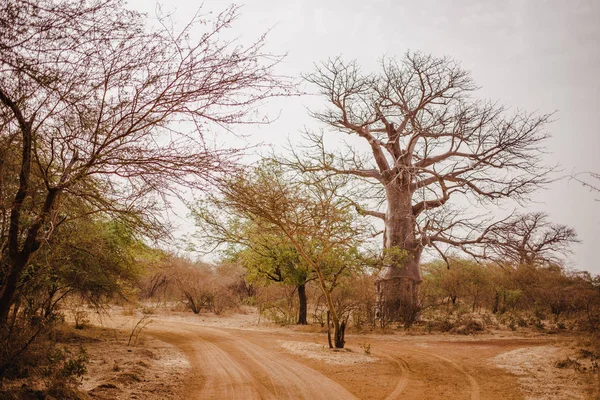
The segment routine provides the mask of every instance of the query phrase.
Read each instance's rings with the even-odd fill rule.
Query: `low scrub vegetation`
[[[598,332],[600,317],[600,278],[584,272],[570,271],[557,265],[525,266],[500,266],[492,263],[482,264],[463,259],[452,259],[449,266],[441,260],[425,264],[419,302],[420,308],[419,318],[409,329],[416,332],[445,332],[459,334],[473,334],[498,329],[510,331],[533,330],[550,334],[565,332]],[[228,310],[235,310],[241,305],[256,306],[262,317],[282,325],[297,324],[300,307],[297,284],[293,282],[278,282],[255,279],[255,266],[250,270],[244,268],[242,264],[229,261],[220,265],[198,263],[172,256],[165,256],[163,266],[141,280],[139,292],[142,298],[159,303],[178,303],[194,313],[221,313]],[[340,276],[332,293],[332,299],[342,321],[354,332],[362,332],[380,328],[404,329],[404,324],[378,320],[376,290],[377,270],[370,266],[353,270],[352,274]],[[306,281],[307,323],[326,329],[328,306],[322,292],[313,280]],[[162,281],[160,290],[147,290],[156,281]]]

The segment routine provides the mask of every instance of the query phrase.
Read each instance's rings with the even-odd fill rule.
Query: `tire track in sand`
[[[147,330],[152,335],[179,348],[189,358],[192,369],[186,385],[185,399],[212,399],[357,399],[354,395],[335,382],[315,370],[276,352],[254,344],[241,337],[219,329],[181,322],[165,321],[160,321]]]
[[[393,392],[388,395],[385,400],[393,400],[398,398],[402,393],[408,384],[409,380],[409,372],[408,365],[405,361],[400,358],[393,357],[387,354],[383,356],[397,365],[401,371],[401,375],[395,388]]]
[[[466,371],[460,364],[453,360],[439,355],[403,346],[393,346],[394,349],[399,349],[421,354],[439,359],[450,365],[464,376],[469,383],[470,389],[470,400],[480,400],[480,389],[479,385],[473,376]],[[402,377],[401,380],[393,393],[388,396],[387,399],[391,400],[396,398],[404,389],[408,383],[408,365],[405,365],[403,372],[403,377],[405,376],[404,370],[406,373],[406,382],[404,382]],[[398,390],[401,385],[401,389],[399,392]],[[391,356],[387,357],[391,359]]]

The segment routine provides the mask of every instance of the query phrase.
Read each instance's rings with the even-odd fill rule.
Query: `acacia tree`
[[[248,272],[247,278],[252,281],[260,279],[294,286],[298,297],[298,316],[297,325],[307,325],[308,304],[306,290],[306,285],[315,278],[307,264],[303,261],[295,247],[284,237],[266,234],[255,229],[250,229],[244,236],[243,242],[247,243],[246,247],[237,253],[237,258]]]
[[[259,225],[247,220],[241,220],[237,217],[224,215],[210,203],[200,203],[190,209],[199,229],[196,237],[206,243],[210,243],[215,247],[210,249],[207,253],[222,245],[228,246],[225,251],[227,260],[241,263],[247,272],[246,279],[251,282],[258,280],[283,284],[293,285],[298,296],[299,307],[297,325],[307,325],[307,311],[308,307],[306,291],[306,284],[315,278],[309,267],[302,259],[293,245],[285,236],[277,235],[263,231]]]
[[[158,200],[184,186],[202,189],[216,172],[226,170],[235,151],[211,149],[202,138],[209,124],[227,125],[253,121],[255,107],[268,97],[286,93],[289,86],[273,76],[272,67],[281,59],[261,52],[264,38],[247,47],[219,38],[236,18],[238,9],[233,5],[211,21],[197,14],[186,27],[178,31],[161,17],[162,29],[147,29],[143,14],[124,9],[120,0],[46,0],[32,1],[1,0],[0,8],[0,150],[3,155],[10,154],[15,173],[9,182],[2,180],[2,251],[0,257],[0,322],[5,320],[12,303],[18,282],[30,258],[48,238],[61,219],[61,210],[69,196],[84,202],[89,210],[110,214],[149,232],[157,231],[156,217],[165,203]]]
[[[37,348],[57,321],[60,321],[60,310],[64,308],[66,298],[77,298],[100,309],[107,299],[125,295],[139,276],[139,268],[134,256],[146,247],[132,236],[132,232],[114,221],[104,221],[96,216],[89,216],[69,221],[60,225],[47,243],[34,254],[22,274],[11,310],[7,319],[0,327],[0,379],[10,375],[25,360],[29,359],[28,355]],[[83,314],[75,311],[75,316]]]
[[[334,177],[318,179],[308,185],[292,173],[276,163],[256,167],[252,172],[241,173],[222,181],[219,185],[219,194],[211,197],[209,201],[215,211],[221,214],[224,209],[240,221],[249,221],[262,233],[272,236],[281,236],[292,245],[301,259],[316,276],[319,287],[325,298],[334,329],[334,343],[329,340],[330,347],[344,348],[345,322],[339,314],[334,304],[332,293],[340,281],[338,279],[359,263],[358,248],[363,238],[364,229],[355,222],[352,203],[336,195],[347,183],[345,179]],[[198,214],[198,221],[203,232],[202,236],[217,242],[227,242],[232,238],[225,228],[232,225],[224,221],[219,222],[219,215],[204,212]]]
[[[327,100],[327,107],[311,114],[331,130],[355,137],[344,149],[331,151],[326,144],[325,133],[306,133],[311,144],[305,155],[297,151],[293,162],[307,171],[320,170],[354,177],[365,184],[364,196],[357,200],[357,207],[363,214],[380,219],[384,224],[384,248],[399,257],[392,257],[380,276],[380,301],[391,305],[405,315],[387,315],[383,318],[403,317],[409,322],[416,317],[418,286],[422,279],[420,261],[423,249],[428,246],[444,254],[448,246],[463,246],[479,242],[486,224],[453,205],[450,199],[465,198],[469,201],[487,204],[506,198],[522,201],[534,190],[548,181],[549,168],[541,166],[541,148],[548,135],[542,131],[551,116],[545,115],[538,116],[519,111],[510,113],[502,106],[473,98],[477,88],[470,76],[458,63],[448,58],[438,58],[418,53],[407,53],[401,61],[382,59],[380,73],[367,74],[362,72],[355,61],[346,62],[339,58],[332,59],[317,66],[315,72],[305,76]]]

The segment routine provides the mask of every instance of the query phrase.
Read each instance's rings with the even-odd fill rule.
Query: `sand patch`
[[[93,398],[105,400],[122,400],[129,399],[162,400],[166,398],[177,398],[183,383],[183,377],[190,371],[190,364],[187,358],[174,346],[144,335],[144,337],[137,346],[127,346],[128,332],[105,329],[92,328],[100,340],[86,346],[90,359],[87,366],[88,372],[82,381],[80,388]]]
[[[294,341],[277,341],[280,346],[291,353],[308,358],[320,360],[330,364],[345,365],[369,363],[378,361],[378,358],[364,354],[361,354],[350,349],[330,349],[325,345],[317,343]]]
[[[556,363],[573,355],[573,350],[547,345],[522,348],[503,353],[490,360],[497,366],[507,370],[517,376],[526,400],[543,400],[547,399],[564,400],[577,400],[586,398],[583,389],[585,385],[584,379],[585,375],[575,370],[566,368],[557,368]]]

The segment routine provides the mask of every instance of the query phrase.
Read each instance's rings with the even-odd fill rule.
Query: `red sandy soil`
[[[120,353],[108,345],[109,340],[90,345],[90,375],[82,386],[93,398],[114,399],[263,399],[533,399],[600,399],[598,372],[591,372],[591,361],[583,358],[573,339],[565,336],[502,332],[472,336],[389,334],[347,334],[347,349],[335,351],[327,348],[324,333],[309,332],[310,328],[286,328],[260,323],[255,311],[247,309],[245,314],[235,314],[227,317],[207,316],[165,311],[152,316],[153,322],[144,329],[139,343],[133,347],[123,347],[127,334],[121,340]],[[101,323],[106,332],[127,332],[140,319],[140,315],[125,316],[122,309],[115,308]],[[556,362],[570,358],[577,361],[558,369]]]

